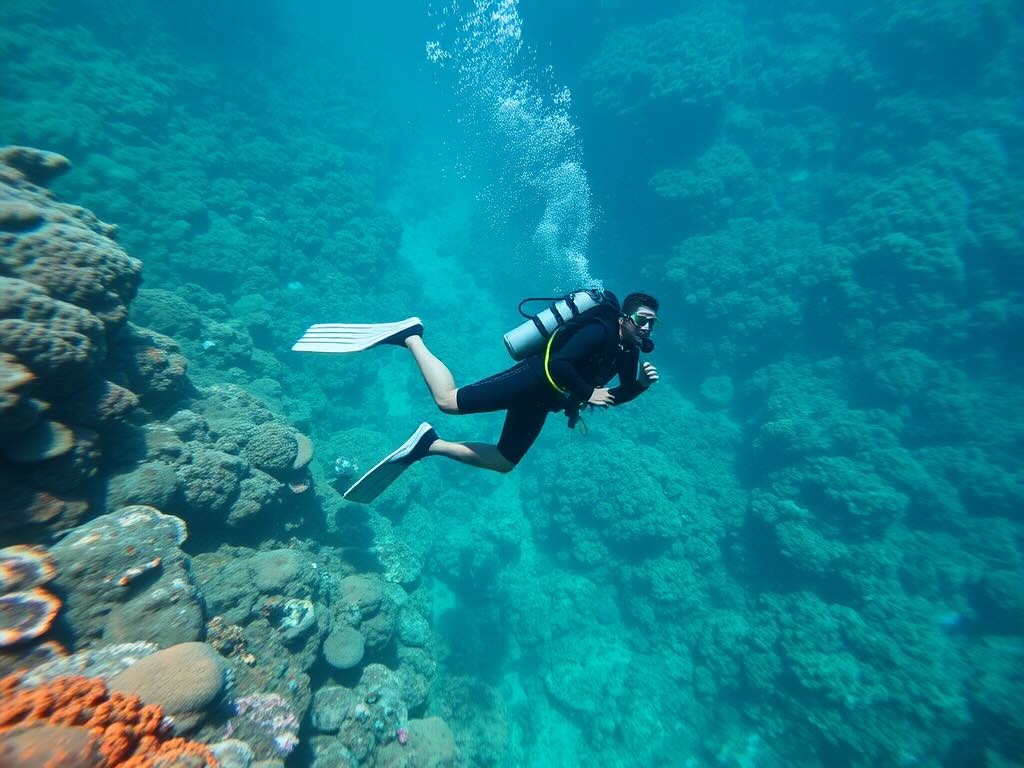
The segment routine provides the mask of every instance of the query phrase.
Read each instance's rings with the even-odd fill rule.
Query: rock
[[[54,581],[54,588],[67,596],[63,617],[80,647],[104,638],[107,642],[154,641],[161,645],[199,639],[202,629],[202,596],[192,577],[185,554],[179,548],[186,538],[186,526],[180,519],[147,506],[131,506],[97,518],[73,530],[50,550],[57,564],[58,574]]]
[[[430,643],[432,636],[430,626],[422,615],[410,606],[405,606],[400,610],[397,626],[399,639],[404,645],[414,647],[423,647]]]
[[[220,768],[251,768],[254,757],[253,751],[246,742],[235,739],[229,739],[210,745],[210,749],[218,763]]]
[[[311,723],[316,730],[325,733],[336,733],[340,728],[349,710],[360,701],[359,695],[352,689],[341,686],[326,686],[316,691],[313,700],[311,715]]]
[[[129,471],[111,476],[107,483],[107,508],[115,509],[134,504],[143,504],[162,509],[167,508],[175,498],[178,491],[178,478],[173,468],[162,462],[156,461],[141,464]]]

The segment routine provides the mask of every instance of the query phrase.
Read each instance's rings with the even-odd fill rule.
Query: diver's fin
[[[392,452],[356,481],[343,495],[346,500],[359,503],[371,503],[382,493],[413,463],[424,456],[427,448],[438,437],[429,423],[423,422],[416,430],[399,448]]]
[[[398,322],[379,324],[314,324],[306,332],[292,347],[292,351],[332,353],[348,353],[362,351],[381,344],[403,345],[406,338],[412,335],[423,335],[423,325],[418,317],[411,317]]]

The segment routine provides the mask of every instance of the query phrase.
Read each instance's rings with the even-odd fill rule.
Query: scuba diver
[[[314,325],[293,349],[304,351],[348,352],[385,344],[405,347],[412,355],[437,407],[442,413],[457,415],[501,411],[507,412],[497,444],[443,440],[429,423],[423,423],[400,447],[388,455],[345,492],[345,499],[366,504],[376,498],[410,465],[428,456],[442,456],[471,466],[506,473],[514,469],[533,445],[550,413],[564,411],[572,428],[579,422],[581,408],[604,408],[626,404],[659,380],[657,369],[649,362],[640,363],[640,353],[653,351],[652,332],[658,320],[658,300],[644,293],[630,293],[620,305],[610,291],[594,290],[574,293],[532,318],[505,336],[506,345],[517,362],[511,368],[467,386],[458,387],[448,367],[429,350],[423,339],[423,326],[418,317],[383,325]],[[617,375],[618,385],[608,389],[607,384]]]

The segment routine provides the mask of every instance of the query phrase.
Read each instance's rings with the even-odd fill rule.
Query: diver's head
[[[637,347],[646,352],[653,351],[653,343],[650,336],[658,320],[659,303],[654,297],[644,293],[636,292],[626,296],[622,304],[622,313],[619,321],[620,339],[624,345]]]

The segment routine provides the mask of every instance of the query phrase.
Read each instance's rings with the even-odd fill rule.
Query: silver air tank
[[[580,290],[555,302],[535,316],[529,318],[524,322],[504,335],[504,341],[507,351],[514,360],[521,361],[527,357],[540,351],[555,330],[570,319],[598,305],[603,298],[600,292],[595,290]]]

